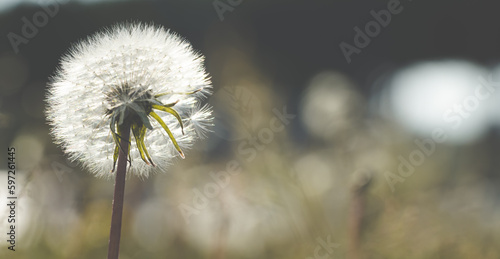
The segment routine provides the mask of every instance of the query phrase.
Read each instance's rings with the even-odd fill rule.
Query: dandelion
[[[193,51],[191,45],[175,34],[158,27],[134,24],[116,26],[97,34],[74,46],[68,54],[62,58],[61,65],[49,86],[48,106],[47,117],[53,127],[52,132],[55,139],[69,155],[72,160],[78,161],[91,172],[100,177],[113,177],[120,144],[119,126],[128,120],[131,124],[133,138],[130,144],[130,165],[127,173],[147,178],[152,172],[164,172],[174,156],[184,157],[184,151],[190,147],[195,139],[205,136],[207,129],[211,124],[211,111],[209,107],[200,105],[200,98],[208,95],[211,85],[203,65],[203,57]]]
[[[74,161],[78,161],[91,172],[100,177],[115,178],[115,186],[108,258],[118,258],[125,179],[126,174],[135,175],[144,178],[155,172],[164,172],[174,157],[184,157],[184,150],[188,149],[196,139],[204,137],[212,122],[211,108],[200,104],[201,100],[209,94],[211,87],[209,78],[204,69],[202,56],[194,51],[190,44],[177,35],[160,27],[141,24],[124,24],[115,26],[96,34],[77,44],[62,58],[60,66],[49,84],[47,116],[55,140]]]

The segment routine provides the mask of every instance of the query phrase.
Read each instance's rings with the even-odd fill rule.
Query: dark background
[[[119,1],[110,3],[82,4],[71,2],[60,6],[60,10],[38,33],[28,44],[20,44],[18,54],[28,68],[27,82],[45,82],[57,66],[59,57],[75,42],[105,27],[124,21],[134,21],[151,22],[163,25],[184,36],[207,58],[207,70],[212,75],[215,86],[220,85],[220,67],[211,49],[221,49],[225,47],[242,48],[252,46],[248,50],[256,66],[275,83],[271,86],[285,95],[288,102],[297,102],[300,94],[305,85],[316,72],[331,69],[341,71],[355,80],[362,93],[368,96],[373,92],[373,82],[382,75],[411,62],[444,58],[462,58],[488,66],[496,64],[500,51],[499,16],[495,14],[500,4],[492,1],[401,1],[402,12],[392,16],[390,24],[358,54],[352,54],[352,62],[348,64],[339,47],[340,42],[345,41],[353,46],[354,26],[362,27],[373,18],[369,11],[387,9],[387,1],[244,1],[232,11],[223,12],[224,21],[220,20],[211,1],[188,0],[184,1]],[[0,34],[4,36],[0,44],[2,55],[11,55],[13,50],[6,36],[11,31],[21,36],[22,17],[32,18],[42,7],[35,5],[22,5],[4,12],[0,18]],[[2,93],[2,106],[15,111],[21,97],[22,89]],[[14,125],[18,126],[24,122],[14,115]],[[5,77],[16,77],[14,73],[6,73]]]

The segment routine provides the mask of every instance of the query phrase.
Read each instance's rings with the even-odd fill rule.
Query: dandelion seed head
[[[201,107],[198,105],[192,108],[188,117],[189,124],[192,125],[197,137],[203,139],[207,137],[207,133],[211,131],[211,127],[213,126],[212,113],[212,107],[208,105]],[[205,118],[210,118],[208,120]]]
[[[200,106],[201,100],[210,94],[211,83],[203,65],[203,56],[194,51],[190,44],[174,33],[157,26],[138,24],[123,24],[111,27],[84,40],[72,47],[68,54],[62,57],[60,66],[49,84],[47,118],[52,127],[52,133],[55,140],[72,159],[78,161],[98,177],[113,177],[113,156],[116,144],[110,129],[113,119],[131,118],[140,126],[150,123],[151,127],[144,136],[144,144],[155,166],[145,163],[141,158],[141,154],[132,136],[130,151],[131,164],[127,173],[147,178],[150,173],[165,171],[171,163],[173,157],[179,156],[178,148],[185,150],[190,148],[196,139],[205,135],[212,120],[210,108]],[[153,119],[147,119],[147,123],[138,114],[142,113],[149,115],[154,105],[167,105],[171,105],[182,119],[183,129],[177,118],[171,113],[160,111],[155,112],[170,130],[178,145],[177,149],[159,122]]]

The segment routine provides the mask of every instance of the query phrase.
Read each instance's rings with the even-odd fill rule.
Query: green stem
[[[112,215],[110,233],[108,251],[108,259],[118,259],[119,255],[119,249],[121,233],[122,218],[124,198],[125,182],[127,163],[127,158],[129,150],[130,128],[130,124],[125,121],[121,126],[119,124],[121,136],[119,136],[120,140],[120,146],[119,150],[118,163],[116,171],[115,182],[114,196],[112,208]]]

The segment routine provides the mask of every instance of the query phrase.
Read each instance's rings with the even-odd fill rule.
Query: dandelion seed
[[[188,149],[197,138],[204,137],[212,121],[211,108],[200,105],[200,100],[210,94],[211,84],[203,65],[203,57],[195,52],[190,44],[177,35],[160,27],[141,24],[116,25],[77,44],[63,57],[59,68],[49,85],[47,117],[52,127],[52,133],[56,141],[72,159],[80,162],[94,174],[101,177],[112,177],[119,151],[121,139],[119,128],[126,120],[130,123],[131,130],[128,173],[142,177],[148,177],[151,173],[164,171],[174,157],[184,157],[184,151]]]

